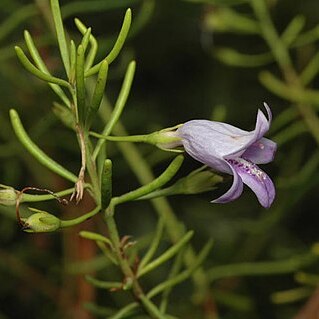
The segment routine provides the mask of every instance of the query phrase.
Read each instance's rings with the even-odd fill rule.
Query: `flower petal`
[[[275,153],[277,148],[277,144],[274,142],[266,138],[261,138],[261,139],[249,146],[246,150],[241,156],[241,157],[250,161],[256,164],[264,164],[273,161]]]
[[[182,125],[176,132],[177,134],[182,140],[183,145],[187,153],[188,153],[193,157],[206,164],[202,159],[206,159],[208,154],[216,158],[222,159],[230,154],[236,154],[236,157],[241,155],[244,151],[246,147],[254,142],[252,140],[254,133],[245,131],[231,125],[224,123],[205,120],[192,120]],[[196,158],[193,154],[197,154],[201,159]]]
[[[241,158],[236,158],[238,159],[233,159],[227,160],[233,168],[238,174],[243,182],[255,193],[261,205],[266,208],[269,208],[273,201],[275,197],[275,190],[274,185],[269,176],[265,173],[255,164],[245,160]]]
[[[262,138],[268,130],[269,130],[272,118],[272,114],[270,109],[268,105],[265,102],[264,105],[266,109],[268,117],[268,121],[267,119],[263,112],[259,109],[258,111],[255,129],[254,132],[254,137],[255,141],[256,141]]]
[[[229,153],[224,156],[226,158],[234,158],[239,157],[243,154],[245,150],[258,141],[263,138],[264,134],[269,130],[272,118],[272,114],[270,108],[265,102],[264,105],[266,109],[268,117],[268,121],[267,119],[263,112],[259,109],[258,110],[256,122],[255,129],[247,134],[245,136],[241,137],[242,145],[238,148]]]
[[[224,194],[218,198],[210,202],[213,203],[224,203],[232,201],[238,198],[241,194],[243,190],[243,183],[239,175],[236,171],[232,166],[228,164],[230,167],[234,177],[233,179],[233,183],[230,189]]]

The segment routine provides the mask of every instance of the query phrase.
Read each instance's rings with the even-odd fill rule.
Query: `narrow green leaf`
[[[300,77],[302,84],[306,86],[307,85],[318,75],[319,71],[319,52],[317,52],[311,59],[306,66],[302,71]]]
[[[108,64],[106,60],[104,60],[101,65],[98,76],[95,88],[93,93],[92,100],[89,107],[87,114],[86,121],[86,127],[89,128],[99,108],[104,95],[105,88],[107,79],[108,69]]]
[[[85,276],[86,281],[93,285],[94,286],[98,288],[107,289],[121,289],[123,285],[123,283],[119,282],[114,282],[104,281],[98,280],[91,276],[87,275],[88,276]]]
[[[286,45],[288,47],[294,42],[302,30],[305,24],[305,17],[301,15],[296,15],[288,25],[282,34],[281,37],[282,40]]]
[[[134,302],[125,306],[116,313],[108,318],[109,319],[121,319],[125,318],[129,315],[130,315],[135,312],[135,310],[139,308],[139,304],[138,302]]]
[[[59,0],[50,0],[51,5],[51,9],[54,21],[56,33],[60,51],[61,56],[67,76],[69,77],[70,61],[70,59],[64,29],[61,14],[59,2]]]
[[[171,258],[178,253],[183,246],[191,239],[194,233],[193,231],[189,231],[174,245],[171,247],[160,256],[153,261],[147,264],[144,268],[140,268],[137,273],[138,278],[153,270]]]
[[[319,102],[319,93],[317,90],[309,89],[303,89],[298,87],[292,86],[287,85],[287,84],[280,80],[271,73],[267,71],[262,71],[259,76],[260,82],[270,91],[274,94],[293,102],[304,103],[313,103],[317,105]]]
[[[77,51],[76,46],[73,40],[71,40],[70,43],[70,66],[69,79],[69,83],[73,86],[74,86],[76,79],[75,81],[76,73],[76,67],[77,55]]]
[[[87,57],[85,63],[85,68],[86,72],[89,68],[91,68],[94,62],[97,52],[98,48],[98,44],[96,39],[91,33],[89,38],[90,44],[90,49],[87,55]],[[78,29],[82,34],[83,36],[87,31],[88,29],[79,19],[75,18],[75,23]]]
[[[132,16],[131,9],[127,9],[127,10],[124,17],[123,24],[115,44],[111,51],[107,56],[105,59],[108,61],[108,64],[111,64],[116,58],[120,52],[123,46],[129,31],[131,24]],[[98,72],[100,68],[102,61],[91,68],[86,72],[85,76],[90,76]]]
[[[109,205],[111,201],[112,195],[112,163],[110,159],[106,159],[104,163],[104,165],[101,176],[101,206],[104,211]]]
[[[208,270],[207,274],[210,281],[212,282],[222,278],[244,276],[263,276],[278,274],[282,274],[293,273],[300,269],[311,265],[318,261],[319,256],[311,252],[305,254],[293,256],[287,259],[274,261],[256,262],[245,262],[241,263],[224,265],[216,266]]]
[[[77,102],[78,120],[80,123],[84,123],[86,108],[85,97],[86,95],[84,77],[84,49],[81,43],[78,47],[77,51],[76,68],[76,90]]]
[[[66,179],[75,183],[77,180],[77,176],[70,172],[62,166],[49,157],[33,142],[27,134],[20,120],[18,113],[13,109],[10,110],[10,115],[12,126],[17,137],[21,143],[29,152],[32,156],[44,166],[59,175]]]
[[[177,255],[170,270],[169,274],[168,279],[171,279],[177,276],[181,269],[183,265],[183,260],[185,249],[181,249]],[[160,311],[163,313],[165,313],[167,309],[169,301],[169,297],[171,293],[173,287],[171,286],[172,287],[167,287],[163,292],[160,307]]]
[[[208,255],[211,249],[213,244],[213,240],[209,240],[200,252],[195,260],[195,261],[191,267],[185,270],[178,275],[173,278],[163,282],[158,285],[152,289],[147,293],[147,297],[152,298],[154,297],[165,290],[170,287],[172,287],[182,282],[191,276],[194,271],[201,265]]]
[[[24,53],[22,49],[16,45],[15,50],[17,55],[20,61],[25,68],[31,73],[40,79],[50,83],[52,83],[64,86],[68,88],[70,87],[69,83],[62,79],[57,78],[43,72],[34,66],[27,57]]]
[[[139,298],[141,302],[146,310],[152,317],[152,318],[163,319],[167,319],[165,315],[161,313],[159,309],[143,294],[139,296]]]
[[[183,162],[184,158],[183,155],[180,155],[176,157],[175,158],[164,172],[158,177],[151,182],[150,183],[130,192],[118,197],[114,197],[112,200],[112,205],[116,205],[129,201],[135,200],[142,196],[143,196],[161,187],[171,180],[173,177],[177,172],[181,166]]]
[[[287,108],[280,113],[276,115],[275,119],[272,122],[272,124],[270,130],[270,134],[272,137],[274,133],[278,131],[291,122],[297,119],[298,119],[299,115],[298,110],[295,108],[290,107],[292,108]]]
[[[219,48],[216,50],[214,52],[215,57],[225,64],[227,65],[239,67],[253,67],[253,68],[261,66],[268,64],[273,61],[273,57],[270,52],[258,54],[244,54],[235,50],[231,48],[224,48]]]
[[[281,146],[288,142],[292,140],[301,134],[307,133],[309,130],[308,128],[302,120],[300,120],[294,122],[290,125],[277,133],[277,134],[273,136],[274,141],[280,146]]]
[[[162,238],[164,227],[164,222],[163,218],[160,218],[157,225],[156,229],[155,234],[151,243],[146,253],[139,264],[139,267],[142,268],[152,259],[160,243],[161,238]]]
[[[84,303],[83,304],[83,308],[89,312],[90,313],[98,317],[110,318],[110,316],[116,311],[112,309],[107,307],[100,306],[92,302],[86,302]]]
[[[109,135],[117,122],[122,113],[123,110],[129,95],[133,80],[135,72],[136,65],[135,61],[131,61],[127,68],[123,83],[114,108],[110,117],[101,135]],[[102,146],[105,142],[105,140],[99,140],[94,150],[93,155],[93,160],[95,160]]]
[[[83,47],[84,52],[85,52],[89,43],[90,38],[91,34],[91,28],[88,28],[84,34],[82,39],[81,44]]]
[[[35,64],[39,70],[51,76],[51,75],[48,69],[39,53],[38,49],[36,47],[32,38],[30,34],[26,29],[24,32],[24,36],[26,44],[33,60],[34,60]],[[62,90],[59,85],[51,83],[49,83],[49,84],[52,89],[60,98],[66,106],[70,107],[71,104],[69,99]]]
[[[81,231],[79,234],[81,237],[87,239],[92,240],[97,242],[101,242],[106,244],[110,247],[112,247],[113,246],[110,240],[106,237],[100,234],[88,231]]]

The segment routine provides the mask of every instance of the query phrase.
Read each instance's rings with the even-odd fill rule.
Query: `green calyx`
[[[0,190],[0,205],[8,206],[12,206],[15,205],[17,197],[17,192],[11,187],[3,185],[0,184],[0,188],[3,188],[1,189]]]
[[[36,213],[34,215],[33,213],[30,217],[22,219],[22,220],[24,224],[23,230],[29,233],[49,232],[53,232],[59,229],[61,225],[61,220],[56,217],[55,216],[44,211],[33,208],[28,208],[32,211]]]

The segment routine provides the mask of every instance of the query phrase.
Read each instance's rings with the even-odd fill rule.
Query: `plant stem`
[[[110,208],[105,211],[105,221],[107,225],[110,237],[118,263],[125,277],[124,282],[130,280],[132,283],[132,288],[134,295],[140,302],[143,306],[147,313],[153,318],[164,319],[159,310],[144,293],[137,279],[135,274],[131,268],[128,261],[124,251],[123,251],[120,238],[115,221],[113,215],[114,212]]]
[[[87,220],[95,215],[99,212],[101,208],[98,205],[94,210],[78,217],[70,220],[61,220],[61,228],[69,227],[72,226],[77,225]]]

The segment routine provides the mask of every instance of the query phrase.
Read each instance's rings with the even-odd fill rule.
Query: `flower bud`
[[[17,198],[17,192],[11,187],[3,185],[0,185],[0,187],[3,189],[0,189],[0,205],[8,206],[12,206],[15,205]]]
[[[38,233],[39,232],[52,232],[57,230],[60,228],[61,222],[57,217],[44,211],[38,210],[34,208],[28,208],[32,211],[36,213],[34,215],[33,213],[30,217],[22,219],[22,220],[24,224],[24,231],[32,233],[34,232]]]

